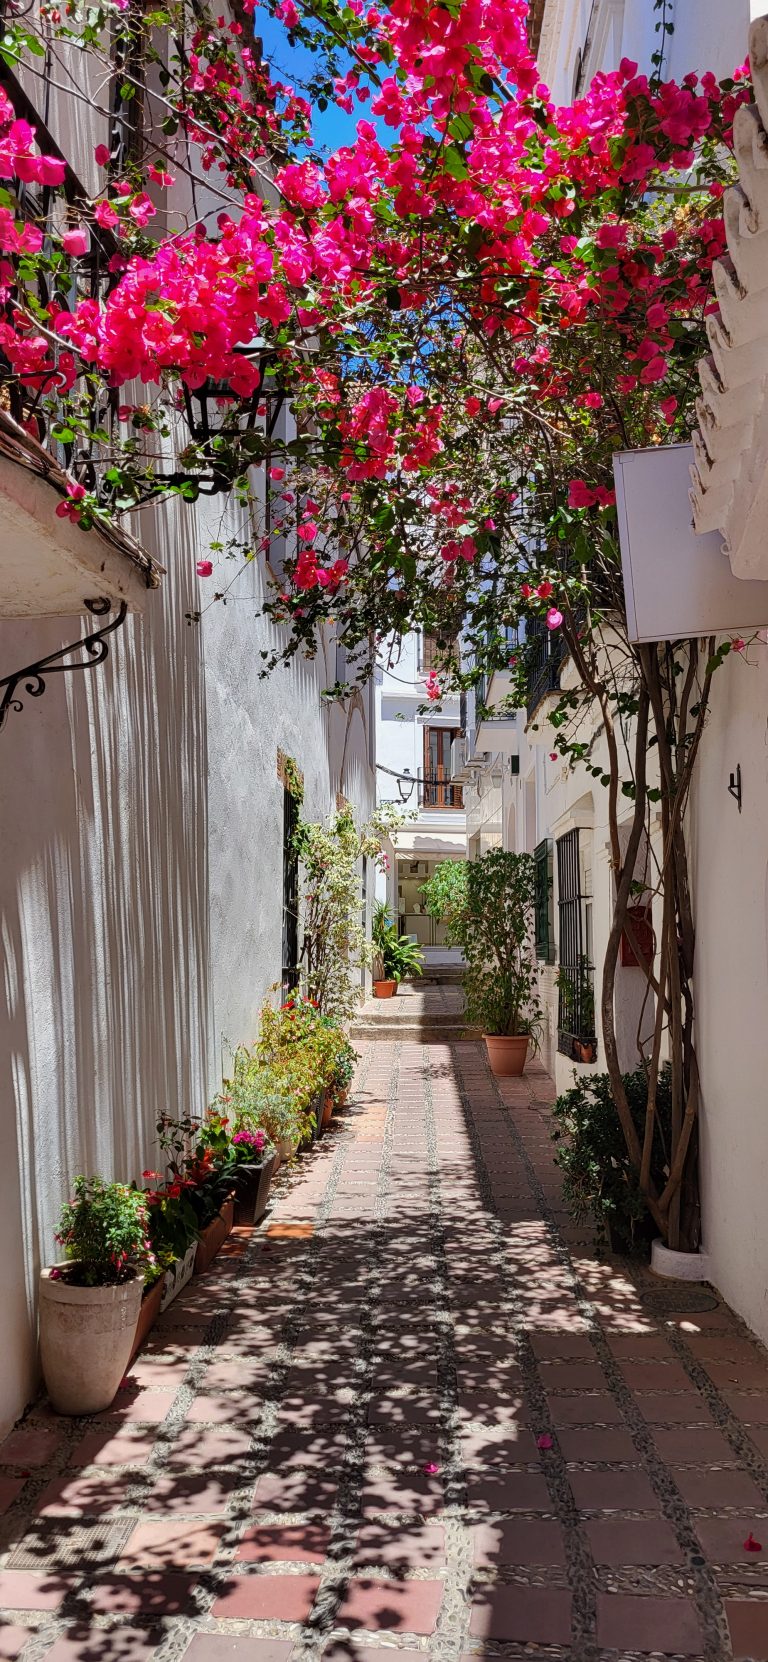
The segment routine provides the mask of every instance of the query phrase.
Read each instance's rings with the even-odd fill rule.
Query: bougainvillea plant
[[[247,561],[282,549],[268,607],[285,628],[275,653],[311,652],[328,618],[365,672],[372,641],[420,622],[447,645],[433,694],[463,674],[448,645],[463,630],[476,670],[507,661],[509,632],[523,620],[565,639],[577,677],[559,712],[554,751],[606,778],[617,903],[602,983],[603,1040],[620,1118],[646,1200],[665,1239],[696,1245],[696,1197],[680,1209],[694,1161],[698,1086],[692,1032],[693,937],[683,817],[714,669],[731,643],[703,655],[684,643],[637,649],[627,643],[618,563],[611,459],[614,451],[688,435],[715,259],[725,247],[719,199],[731,175],[733,117],[751,92],[744,67],[722,84],[707,74],[663,80],[666,9],[657,1],[659,45],[650,77],[626,59],[567,108],[555,108],[529,49],[526,0],[266,0],[291,45],[316,54],[309,101],[269,72],[258,49],[254,0],[227,17],[165,4],[148,13],[126,0],[86,9],[74,1],[6,25],[2,55],[57,83],[76,49],[101,64],[116,97],[102,111],[110,140],[94,153],[102,188],[89,198],[4,96],[0,105],[1,345],[11,408],[33,437],[63,446],[72,485],[57,511],[87,526],[172,494],[232,497],[237,528],[216,550]],[[664,896],[658,970],[648,967],[653,1005],[648,1130],[639,1142],[622,1084],[612,1023],[617,951],[637,886]],[[664,1044],[672,1051],[673,1129],[669,1179],[659,1195],[650,1177],[655,1079]],[[312,148],[310,101],[359,114],[353,138],[328,155]],[[637,871],[654,794],[662,804],[664,854],[656,872]],[[598,706],[609,752],[605,767],[584,737],[583,705]],[[513,664],[523,684],[530,647]],[[296,428],[277,420],[289,399]]]

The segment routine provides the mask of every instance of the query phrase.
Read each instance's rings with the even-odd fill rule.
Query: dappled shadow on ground
[[[548,1087],[540,1073],[496,1091],[479,1046],[378,1045],[364,1057],[355,1102],[318,1147],[283,1177],[271,1215],[253,1238],[242,1236],[166,1312],[109,1411],[86,1421],[64,1422],[38,1408],[1,1459],[0,1493],[7,1505],[0,1598],[9,1629],[40,1626],[53,1662],[142,1661],[168,1633],[190,1636],[189,1662],[229,1662],[247,1640],[251,1662],[282,1662],[304,1635],[329,1658],[360,1657],[386,1633],[421,1651],[426,1640],[459,1656],[471,1644],[553,1646],[575,1659],[607,1649],[725,1657],[726,1589],[706,1559],[693,1479],[713,1478],[707,1517],[732,1504],[764,1534],[768,1528],[768,1477],[758,1435],[721,1394],[703,1341],[723,1346],[737,1365],[759,1364],[730,1314],[715,1302],[712,1325],[683,1317],[662,1329],[643,1304],[643,1286],[620,1265],[599,1264],[581,1248],[570,1257],[556,1228],[562,1211],[545,1121],[537,1108]],[[763,1589],[762,1564],[751,1562],[749,1587]]]

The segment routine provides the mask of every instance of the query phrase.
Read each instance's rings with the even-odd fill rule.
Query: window
[[[595,1031],[594,972],[592,958],[592,893],[589,839],[581,836],[578,828],[557,840],[559,949],[558,1050],[574,1060],[588,1062],[596,1060],[597,1051]]]
[[[553,844],[551,839],[545,839],[537,845],[533,852],[535,867],[534,915],[536,956],[540,961],[550,964],[555,960],[553,901]]]
[[[421,638],[421,669],[428,671],[437,667],[438,655],[438,641],[436,636],[425,631]]]
[[[460,728],[426,727],[424,731],[424,764],[421,797],[421,805],[428,808],[448,808],[459,809],[463,807],[462,787],[451,785],[451,746],[453,739],[460,736]]]
[[[297,986],[299,978],[298,963],[299,928],[298,911],[298,856],[295,845],[295,835],[298,823],[298,807],[296,799],[290,790],[284,787],[283,800],[283,894],[282,917],[282,988],[284,997]]]

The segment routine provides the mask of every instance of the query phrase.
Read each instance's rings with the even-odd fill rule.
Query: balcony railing
[[[526,648],[528,667],[527,679],[528,683],[527,710],[528,721],[532,719],[547,694],[559,691],[561,668],[566,653],[561,631],[550,631],[543,622],[531,621],[528,626]]]
[[[420,769],[417,783],[419,808],[434,809],[463,810],[464,806],[462,787],[451,783],[449,779],[424,775]]]

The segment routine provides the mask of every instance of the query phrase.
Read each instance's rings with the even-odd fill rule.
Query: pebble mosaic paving
[[[600,1262],[563,1210],[548,1121],[552,1082],[535,1068],[518,1081],[495,1084],[480,1045],[400,1042],[393,1038],[364,1045],[353,1101],[310,1154],[280,1176],[265,1225],[235,1232],[207,1274],[189,1285],[160,1320],[109,1412],[84,1420],[60,1420],[40,1401],[0,1448],[0,1662],[412,1662],[417,1661],[641,1662],[650,1657],[768,1662],[768,1364],[760,1348],[710,1287],[660,1283],[643,1266]]]

